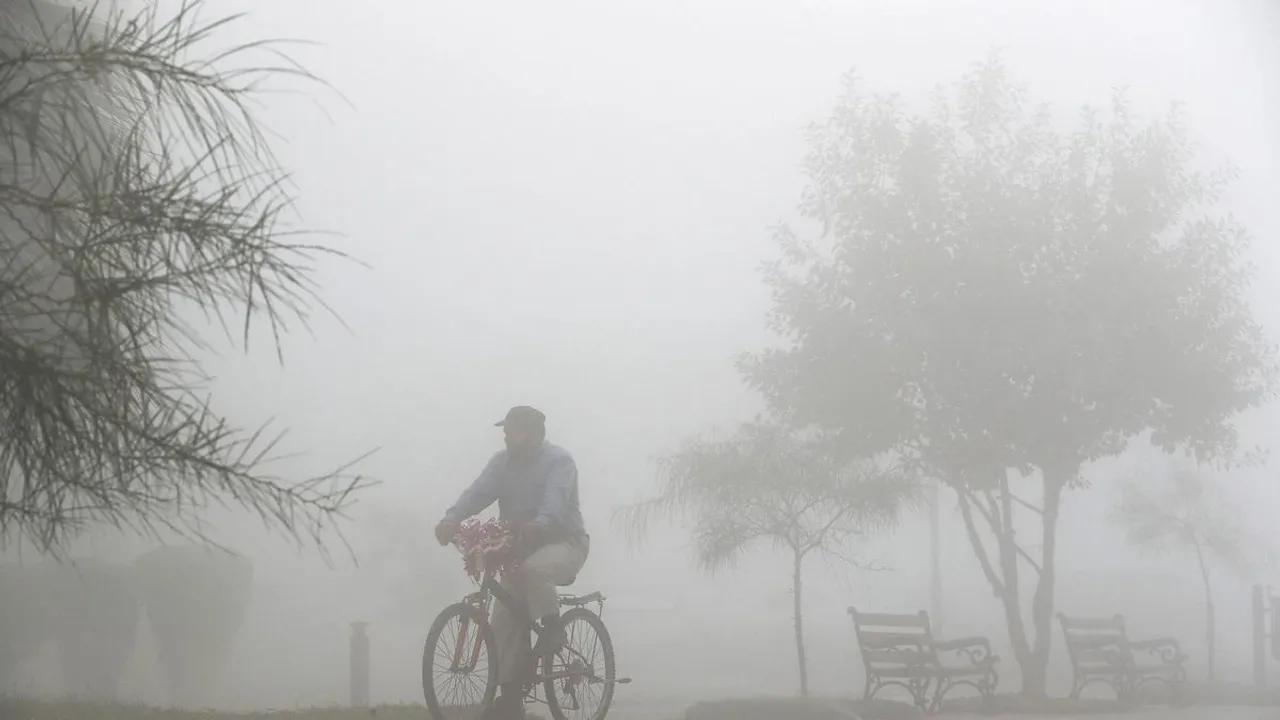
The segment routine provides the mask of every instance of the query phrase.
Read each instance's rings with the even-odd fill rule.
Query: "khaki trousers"
[[[526,605],[529,617],[523,618],[516,616],[501,602],[494,600],[491,622],[497,646],[499,684],[525,683],[532,673],[532,653],[530,641],[531,623],[559,611],[558,586],[570,584],[584,566],[589,550],[589,539],[583,538],[565,542],[548,544],[538,549],[516,568],[501,578],[501,585],[519,601]]]

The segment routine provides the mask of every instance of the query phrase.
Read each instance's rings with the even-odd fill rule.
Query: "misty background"
[[[343,233],[330,242],[369,266],[329,259],[317,277],[342,322],[323,316],[284,339],[284,366],[269,352],[229,352],[208,362],[219,409],[247,425],[269,420],[290,430],[290,447],[308,450],[288,471],[320,470],[380,447],[360,468],[384,483],[364,493],[345,529],[358,566],[336,540],[331,563],[270,536],[245,517],[210,518],[213,537],[256,563],[252,605],[214,704],[234,709],[346,702],[348,621],[371,621],[374,702],[420,701],[420,647],[434,613],[469,587],[455,552],[435,546],[429,529],[499,444],[493,423],[513,404],[533,404],[548,414],[549,438],[576,455],[592,552],[575,588],[603,590],[621,674],[637,679],[617,697],[788,693],[794,688],[786,558],[761,552],[713,579],[696,573],[681,528],[664,529],[639,548],[629,546],[610,519],[615,508],[642,497],[653,483],[653,460],[692,434],[735,423],[763,408],[732,368],[736,354],[765,346],[768,294],[757,268],[777,254],[768,227],[795,215],[806,124],[826,117],[847,71],[855,70],[870,90],[897,91],[913,105],[998,47],[1012,73],[1068,122],[1082,103],[1106,104],[1114,86],[1127,86],[1135,115],[1150,118],[1180,100],[1206,162],[1233,161],[1242,171],[1223,202],[1255,236],[1257,317],[1280,331],[1280,222],[1272,211],[1280,190],[1280,8],[1267,0],[824,2],[420,2],[385,0],[361,6],[329,0],[221,1],[217,11],[251,13],[218,40],[231,46],[267,36],[310,40],[290,54],[341,92],[275,96],[261,109],[284,166],[294,171],[306,225]],[[1091,489],[1066,494],[1060,528],[1058,610],[1075,614],[1127,613],[1134,634],[1176,634],[1201,673],[1203,605],[1193,565],[1131,551],[1109,516],[1118,482],[1158,459],[1156,451],[1139,448],[1090,468]],[[836,568],[809,576],[806,605],[814,692],[848,694],[862,677],[846,606],[900,612],[929,608],[928,532],[921,515],[861,551],[892,570],[867,574]],[[1000,609],[977,568],[946,490],[942,497],[943,629],[949,635],[985,634],[1004,644]],[[1220,675],[1248,677],[1248,585],[1280,581],[1261,568],[1254,577],[1219,577]],[[1233,471],[1224,483],[1261,546],[1280,547],[1274,470]],[[126,698],[164,702],[143,622],[137,655],[123,685]],[[75,558],[127,562],[149,545],[104,530],[78,544]],[[13,691],[38,694],[64,692],[50,650],[22,670]],[[1242,445],[1277,452],[1275,404],[1244,418]],[[1016,665],[1006,661],[1001,673],[1016,682]]]

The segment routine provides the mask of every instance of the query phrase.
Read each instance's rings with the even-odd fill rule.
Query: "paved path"
[[[1167,708],[1149,708],[1125,714],[1080,716],[1092,718],[1092,720],[1280,720],[1280,708],[1241,708],[1213,707],[1173,709]],[[1032,716],[1015,716],[1017,720],[1032,720]],[[1005,716],[1010,720],[1015,720],[1013,716]],[[1043,715],[1035,720],[1045,720]]]
[[[1182,708],[1160,707],[1147,707],[1140,710],[1118,715],[1080,715],[1080,717],[1089,717],[1093,720],[1280,720],[1280,707],[1188,707]],[[1005,715],[1005,720],[1033,720],[1033,716],[1027,715]],[[1042,715],[1034,718],[1034,720],[1045,720]]]
[[[995,715],[996,720],[1067,720],[1072,717],[1081,720],[1280,720],[1280,708],[1245,708],[1223,707],[1185,708],[1152,707],[1126,713],[1101,715],[1093,714],[1074,716],[1052,715]],[[683,720],[684,705],[667,704],[659,705],[619,707],[609,713],[609,720]],[[974,715],[948,715],[936,716],[941,720],[983,720],[988,716]]]

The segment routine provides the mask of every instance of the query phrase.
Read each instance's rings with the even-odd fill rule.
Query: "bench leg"
[[[935,680],[936,684],[932,698],[925,709],[928,714],[935,714],[941,711],[946,694],[952,689],[960,685],[970,686],[976,689],[983,704],[989,707],[994,703],[996,691],[998,686],[998,673],[992,667],[988,672],[976,680],[972,681],[967,680],[957,681],[941,677]]]
[[[945,694],[951,687],[951,683],[942,678],[938,678],[936,687],[931,701],[926,709],[926,713],[931,715],[936,714],[940,711]]]
[[[863,696],[864,700],[871,700],[874,696],[874,675],[868,672],[866,675],[864,686],[864,692]]]
[[[1168,693],[1167,700],[1169,707],[1176,707],[1186,705],[1186,678],[1184,669],[1179,668],[1174,670],[1166,678],[1154,673],[1147,676],[1136,676],[1132,678],[1128,692],[1134,704],[1139,705],[1143,704],[1150,696],[1142,691],[1146,686],[1155,683],[1163,683]]]
[[[886,683],[880,676],[868,672],[864,689],[864,700],[871,700],[875,698],[879,691],[888,685],[893,685],[893,682]]]
[[[1140,705],[1139,687],[1140,683],[1140,679],[1133,676],[1126,675],[1117,677],[1116,682],[1117,697],[1120,702],[1125,705]]]
[[[912,699],[913,705],[922,710],[927,712],[930,704],[928,694],[931,683],[929,678],[911,678],[904,681],[896,678],[887,681],[876,675],[868,673],[865,684],[863,698],[868,701],[874,699],[881,689],[891,685],[906,689]]]
[[[980,691],[984,701],[988,704],[994,703],[999,681],[999,675],[993,666],[987,675],[983,679],[982,687]]]
[[[932,683],[932,678],[914,678],[909,681],[909,691],[912,696],[914,705],[927,713],[930,712],[932,704],[929,697],[929,689]]]
[[[1082,691],[1085,684],[1081,676],[1077,673],[1073,673],[1073,681],[1072,688],[1069,694],[1069,698],[1072,700],[1078,699]]]
[[[1179,666],[1170,684],[1170,701],[1179,705],[1184,705],[1189,704],[1190,699],[1186,697],[1186,670]]]

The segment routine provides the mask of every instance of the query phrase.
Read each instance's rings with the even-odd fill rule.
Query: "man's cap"
[[[496,427],[514,426],[519,427],[541,427],[545,425],[545,415],[540,411],[530,406],[517,406],[510,409],[503,420],[495,423]]]

